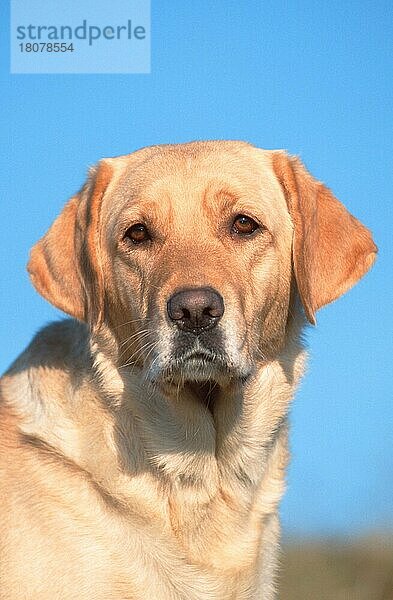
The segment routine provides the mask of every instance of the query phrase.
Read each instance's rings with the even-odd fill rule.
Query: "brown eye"
[[[139,244],[147,241],[151,239],[149,232],[146,226],[141,223],[137,223],[128,228],[123,238],[131,241],[135,244]]]
[[[232,228],[232,232],[238,235],[250,235],[256,231],[259,227],[258,223],[251,218],[247,216],[243,215],[237,215],[233,223]]]

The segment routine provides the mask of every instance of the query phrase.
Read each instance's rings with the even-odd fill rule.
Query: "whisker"
[[[146,355],[144,361],[144,363],[146,363],[148,358],[155,349],[157,346],[159,342],[157,340],[155,343],[150,349]]]
[[[144,379],[145,382],[148,382],[152,384],[152,382],[150,378],[149,377],[150,373],[153,371],[153,367],[156,361],[158,361],[159,357],[158,353],[149,366],[145,374]]]
[[[121,324],[115,326],[114,329],[117,329],[124,326],[139,322],[148,320],[150,319],[142,318],[136,318],[138,319],[133,319],[125,322]]]
[[[128,366],[132,364],[142,355],[144,350],[147,348],[153,347],[153,346],[158,343],[155,341],[151,342],[151,341],[145,344],[129,357],[129,361],[119,366],[118,369]]]
[[[127,341],[129,342],[127,345],[127,347],[123,349],[118,358],[118,360],[122,360],[121,359],[129,350],[133,344],[133,340],[128,339]],[[141,335],[141,337],[140,341],[142,341],[146,339],[149,336],[150,332],[148,332],[143,335]]]
[[[145,330],[141,330],[137,332],[136,332],[130,336],[118,346],[121,347],[123,346],[129,341],[135,337],[139,336],[138,335],[142,336],[143,334],[150,333],[150,331],[146,329]]]

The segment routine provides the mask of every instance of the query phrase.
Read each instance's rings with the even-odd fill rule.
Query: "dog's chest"
[[[70,478],[67,483],[68,495],[59,497],[61,508],[53,512],[48,503],[47,515],[54,514],[46,520],[47,557],[49,561],[44,570],[49,574],[46,584],[53,598],[58,594],[57,582],[61,578],[63,589],[71,592],[64,599],[77,597],[81,600],[119,600],[149,598],[162,599],[207,600],[253,598],[246,590],[254,589],[255,572],[252,566],[258,549],[259,529],[255,528],[249,515],[239,506],[228,507],[228,501],[219,490],[211,496],[211,489],[189,487],[182,481],[167,488],[157,485],[157,479],[145,473],[118,481],[117,494],[112,493],[105,494],[78,479]],[[38,573],[43,570],[42,558],[33,553],[30,560],[32,570]],[[31,531],[20,540],[21,547]]]
[[[258,557],[261,543],[262,515],[258,510],[250,510],[252,499],[235,502],[230,500],[220,488],[211,498],[206,489],[193,487],[189,488],[182,483],[173,486],[170,492],[166,495],[144,476],[143,482],[133,481],[133,491],[129,486],[128,491],[130,511],[113,517],[113,524],[107,524],[111,539],[111,562],[106,565],[119,581],[129,581],[130,587],[143,580],[142,589],[147,585],[152,586],[150,597],[203,599],[234,598],[253,598],[252,591],[256,585]]]

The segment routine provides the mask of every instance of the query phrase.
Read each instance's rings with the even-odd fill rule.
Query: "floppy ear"
[[[284,151],[273,152],[273,165],[275,173],[283,188],[294,227],[293,250],[293,267],[298,289],[308,320],[315,325],[315,311],[336,299],[354,285],[368,270],[375,260],[377,248],[368,229],[349,213],[345,207],[338,201],[327,187],[313,178],[298,158],[289,156]]]
[[[98,166],[90,170],[88,180],[78,195],[69,200],[61,213],[44,236],[32,249],[27,268],[34,286],[41,295],[55,306],[74,317],[87,322],[92,326],[97,326],[102,322],[104,305],[104,294],[103,279],[101,270],[99,228],[102,199],[112,175],[112,169],[108,163],[101,161]]]

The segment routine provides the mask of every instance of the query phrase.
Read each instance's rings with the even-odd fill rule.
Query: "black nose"
[[[213,328],[218,322],[224,313],[224,303],[221,295],[212,289],[208,288],[195,288],[187,290],[180,291],[172,295],[167,304],[167,311],[170,319],[181,329],[197,334],[205,330]]]

